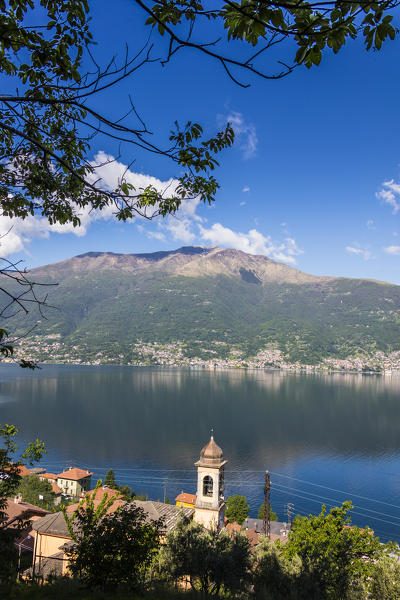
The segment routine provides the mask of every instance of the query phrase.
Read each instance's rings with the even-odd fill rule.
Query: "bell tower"
[[[197,491],[194,520],[198,522],[209,529],[223,527],[225,510],[224,489],[224,467],[227,461],[223,459],[223,453],[221,448],[216,444],[212,434],[210,440],[200,453],[200,459],[195,464],[198,470]]]

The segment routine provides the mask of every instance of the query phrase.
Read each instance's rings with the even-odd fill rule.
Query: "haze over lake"
[[[179,491],[195,492],[195,462],[203,445],[209,440],[211,426],[228,462],[226,472],[227,495],[239,493],[246,495],[254,517],[263,499],[263,479],[266,468],[271,471],[272,489],[272,506],[282,521],[286,518],[285,505],[292,501],[295,514],[318,513],[323,502],[330,506],[352,498],[354,505],[353,522],[360,525],[369,524],[382,539],[400,539],[400,376],[340,375],[308,375],[261,371],[215,371],[180,369],[116,367],[89,367],[44,365],[40,371],[31,373],[11,365],[0,365],[0,423],[14,423],[21,428],[20,445],[37,437],[45,441],[47,453],[42,462],[48,471],[58,473],[70,464],[94,470],[93,483],[113,467],[118,482],[131,485],[138,493],[144,491],[153,499],[163,499],[164,485],[172,502]]]

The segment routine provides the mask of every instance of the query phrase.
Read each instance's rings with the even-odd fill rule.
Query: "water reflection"
[[[400,377],[353,375],[310,375],[255,371],[212,371],[152,368],[86,367],[44,366],[40,372],[28,373],[4,364],[0,368],[0,422],[18,424],[26,441],[38,437],[45,441],[48,452],[47,461],[62,467],[70,462],[96,469],[98,473],[110,466],[121,469],[120,473],[128,483],[136,478],[143,490],[156,483],[150,470],[140,479],[130,468],[188,469],[187,473],[169,474],[170,480],[175,480],[171,494],[185,486],[185,478],[194,479],[193,464],[212,427],[229,460],[227,482],[240,483],[255,508],[261,501],[262,471],[267,468],[276,473],[284,473],[332,487],[382,499],[391,497],[396,505],[400,485],[399,468]],[[285,488],[278,489],[279,485],[289,488],[290,480],[284,480],[275,478],[275,502],[284,505]],[[319,508],[315,503],[296,497],[296,505],[306,511]],[[236,469],[241,471],[239,478],[235,475]],[[346,498],[336,494],[338,501]],[[163,489],[160,479],[157,489]]]
[[[2,366],[0,374],[1,421],[18,423],[28,438],[39,434],[50,447],[69,452],[85,460],[91,457],[95,448],[98,459],[135,459],[173,464],[183,464],[187,457],[195,457],[212,425],[233,462],[251,461],[254,468],[263,468],[267,462],[273,467],[295,455],[311,453],[350,456],[377,456],[398,451],[400,446],[399,427],[400,410],[399,397],[400,378],[356,375],[306,375],[251,371],[196,371],[172,369],[88,368],[45,366],[40,373],[22,375],[12,367]],[[17,402],[7,403],[7,398],[13,398]]]

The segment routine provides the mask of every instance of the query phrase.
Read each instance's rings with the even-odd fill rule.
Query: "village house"
[[[8,498],[4,508],[5,520],[2,527],[12,529],[20,528],[19,534],[15,539],[14,544],[18,550],[20,555],[29,552],[33,552],[33,546],[34,536],[32,528],[32,524],[37,520],[48,514],[49,511],[29,503],[22,501],[22,495],[18,494],[13,498]]]
[[[177,496],[175,500],[177,506],[192,508],[194,509],[196,502],[196,495],[194,494],[186,493],[182,491],[182,493]]]
[[[46,480],[50,482],[51,483],[56,483],[58,475],[50,473],[44,472],[42,473],[40,473],[39,476],[40,480]]]
[[[139,507],[144,511],[147,522],[151,523],[162,518],[164,523],[164,535],[173,530],[183,517],[191,518],[209,529],[226,527],[233,535],[238,531],[248,537],[252,547],[256,546],[259,537],[263,532],[263,520],[247,518],[242,526],[235,523],[225,523],[224,472],[224,468],[227,462],[224,458],[222,449],[217,445],[212,434],[209,441],[201,450],[199,460],[194,464],[197,468],[197,494],[183,492],[176,497],[176,506],[148,500],[127,502],[121,498],[120,492],[104,485],[88,492],[92,473],[81,469],[72,468],[58,475],[45,473],[40,476],[53,483],[56,477],[56,483],[66,494],[77,497],[78,502],[67,507],[67,513],[72,514],[79,506],[84,497],[90,494],[96,509],[104,497],[113,500],[107,512],[111,513],[122,507]],[[67,575],[69,559],[66,552],[73,542],[62,511],[37,518],[33,524],[34,546],[32,567],[28,574],[35,577],[48,578],[50,574],[57,575]],[[273,542],[279,539],[284,543],[287,539],[287,528],[285,523],[270,522],[270,538]]]
[[[107,497],[107,501],[113,498],[114,500],[107,512],[110,513],[115,512],[119,508],[127,503],[121,499],[121,495],[119,491],[105,485],[97,488],[86,493],[87,494],[81,493],[81,499],[75,503],[67,506],[67,513],[71,514],[78,508],[80,503],[84,497],[89,495],[93,500],[94,507],[96,510],[105,495]]]
[[[4,525],[6,528],[15,526],[22,520],[32,519],[32,517],[42,517],[50,512],[49,511],[29,503],[22,501],[22,495],[18,494],[13,498],[8,498],[4,509],[5,517]]]
[[[32,566],[25,574],[34,577],[39,577],[46,579],[51,575],[59,576],[68,574],[68,558],[65,551],[71,546],[71,537],[62,512],[57,512],[46,516],[36,521],[33,526],[35,539]],[[142,508],[146,516],[146,520],[150,523],[163,517],[165,534],[173,530],[182,517],[192,518],[194,512],[193,509],[173,506],[153,501],[140,501],[126,502],[119,499],[114,490],[105,487],[96,490],[95,507],[99,504],[104,494],[109,498],[115,496],[115,501],[107,512],[113,512],[120,506],[133,506]],[[68,512],[73,512],[79,504],[68,506]]]
[[[17,474],[21,477],[23,477],[27,475],[31,475],[33,473],[24,465],[20,465],[17,470]]]
[[[70,467],[69,469],[57,475],[56,483],[61,490],[63,494],[74,497],[78,497],[82,494],[90,490],[91,484],[91,477],[93,473],[87,470],[84,470],[77,468]]]
[[[57,485],[57,478],[58,476],[54,474],[44,472],[39,475],[40,480],[44,481],[47,480],[51,485],[52,491],[54,498],[54,504],[56,505],[60,504],[62,497],[62,492],[61,488]]]

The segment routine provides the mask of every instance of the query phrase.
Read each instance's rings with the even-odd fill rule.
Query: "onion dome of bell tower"
[[[200,453],[200,462],[204,464],[217,465],[221,463],[223,459],[223,453],[222,449],[218,446],[214,440],[213,434],[211,436],[210,441],[204,446]]]

